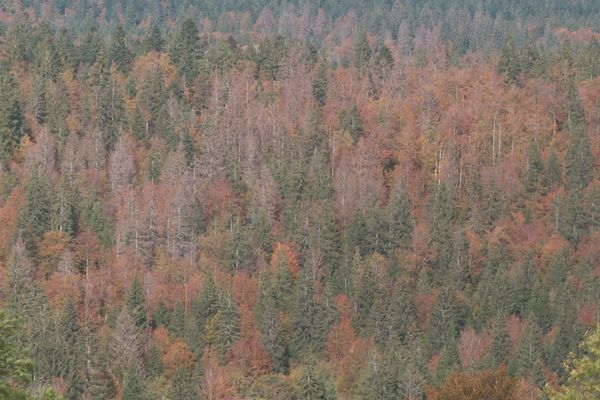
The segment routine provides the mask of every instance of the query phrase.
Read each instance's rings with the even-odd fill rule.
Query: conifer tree
[[[153,23],[147,33],[144,39],[144,46],[146,51],[151,51],[162,52],[164,45],[164,41],[158,24]]]
[[[372,52],[371,50],[366,31],[362,30],[358,35],[356,42],[355,40],[354,55],[354,65],[360,75],[364,75],[368,70]]]
[[[521,55],[512,35],[509,34],[503,46],[497,68],[499,73],[505,74],[506,80],[510,83],[519,83],[522,70],[521,61]]]
[[[10,158],[13,152],[19,144],[23,135],[25,134],[26,128],[22,105],[19,99],[19,94],[17,82],[9,71],[4,66],[0,70],[0,92],[3,94],[0,97],[0,157],[2,162],[6,163]]]
[[[134,367],[130,367],[126,372],[123,379],[123,386],[122,390],[121,395],[122,400],[142,400],[145,398],[143,385],[141,377],[138,371]]]
[[[173,377],[173,384],[172,388],[170,392],[170,399],[175,400],[195,400],[199,399],[196,389],[193,384],[193,380],[191,372],[187,369],[183,367],[177,368]]]
[[[303,271],[296,286],[296,297],[292,306],[291,320],[292,322],[292,332],[294,348],[295,353],[305,354],[312,351],[318,351],[322,348],[325,334],[323,327],[324,322],[323,308],[316,298],[314,283],[312,277],[307,271]]]
[[[40,170],[36,168],[31,173],[26,186],[26,201],[25,205],[27,222],[29,231],[34,237],[40,238],[52,228],[52,207],[53,197],[52,190],[47,177]]]
[[[323,107],[326,103],[328,86],[327,69],[324,60],[317,65],[317,69],[315,77],[313,81],[312,88],[312,94],[316,101],[319,106]]]
[[[280,314],[283,310],[278,305],[282,300],[272,288],[270,280],[271,276],[267,272],[261,275],[257,308],[257,312],[258,326],[261,332],[262,342],[272,361],[274,371],[286,373],[289,366],[288,358],[289,354],[287,339],[283,324],[281,320]]]
[[[109,53],[111,62],[115,63],[117,67],[122,73],[126,73],[130,66],[132,57],[130,51],[127,46],[126,41],[126,34],[123,27],[120,23],[115,29],[112,36],[112,41]]]
[[[127,308],[133,320],[134,324],[143,330],[146,326],[147,322],[147,318],[145,301],[144,290],[138,277],[136,276],[133,281],[127,297]]]
[[[216,346],[222,359],[228,351],[239,338],[240,336],[240,318],[238,309],[229,294],[224,300],[216,317],[217,318],[216,335]]]
[[[149,378],[154,378],[160,376],[163,372],[164,368],[162,363],[160,351],[157,345],[155,344],[151,346],[146,355],[145,362],[145,370]]]
[[[543,369],[542,348],[540,340],[541,336],[541,331],[533,315],[530,315],[528,319],[524,334],[521,339],[517,355],[513,362],[513,370],[516,375],[522,377],[533,377],[538,386],[542,384],[544,379],[543,374]]]
[[[544,169],[543,163],[540,152],[538,143],[534,141],[530,141],[527,154],[527,179],[526,177],[527,190],[530,192],[537,192],[540,178],[544,172],[543,167]]]

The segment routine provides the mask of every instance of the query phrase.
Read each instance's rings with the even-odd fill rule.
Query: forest
[[[272,1],[208,0],[0,0],[0,400],[225,400],[229,399],[318,400],[349,399],[382,400],[588,400],[600,398],[600,41],[600,2],[579,0],[373,0]]]

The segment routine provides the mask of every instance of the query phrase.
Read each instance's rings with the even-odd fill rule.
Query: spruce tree
[[[509,34],[504,43],[501,53],[497,68],[498,72],[505,74],[507,82],[512,83],[520,83],[520,76],[522,71],[520,50],[511,35]]]
[[[40,238],[47,232],[51,230],[52,226],[52,210],[53,194],[48,177],[37,168],[32,171],[25,188],[26,194],[26,199],[25,206],[26,214],[22,217],[26,218],[29,232],[35,237]]]
[[[0,92],[3,94],[0,97],[0,161],[7,163],[13,152],[19,144],[23,135],[25,134],[26,128],[22,105],[19,99],[19,92],[17,82],[10,72],[3,66],[0,70]]]
[[[321,350],[323,345],[325,333],[323,329],[324,317],[322,305],[316,298],[314,283],[311,275],[306,271],[302,271],[296,286],[296,297],[295,297],[291,315],[293,343],[295,353],[300,354],[304,354]]]
[[[175,305],[172,313],[169,318],[169,325],[168,323],[169,330],[174,336],[178,337],[182,337],[184,333],[185,323],[185,312],[184,307],[182,303],[178,301]]]
[[[326,103],[328,86],[327,67],[324,61],[323,61],[318,64],[316,74],[312,86],[312,94],[316,101],[319,106],[323,107]]]
[[[539,148],[539,144],[534,141],[530,141],[528,148],[527,155],[527,174],[526,181],[527,189],[530,193],[535,192],[539,189],[539,185],[540,179],[544,172],[544,167]]]
[[[543,369],[542,348],[540,340],[541,336],[541,331],[533,315],[529,315],[524,333],[521,339],[519,348],[516,357],[513,361],[512,368],[516,375],[522,377],[532,377],[538,385],[542,384],[544,379],[543,374]]]
[[[158,24],[153,23],[147,33],[144,39],[144,47],[146,51],[151,51],[162,52],[164,45],[164,41]]]
[[[173,378],[173,385],[171,389],[169,399],[174,400],[195,400],[199,399],[199,397],[196,389],[194,386],[191,372],[186,368],[182,367],[178,367],[175,372]]]
[[[217,318],[216,333],[216,346],[221,358],[223,358],[228,351],[239,338],[240,336],[240,316],[237,307],[229,294],[224,300],[216,317]]]
[[[145,359],[145,371],[149,378],[154,378],[160,376],[163,372],[163,364],[161,358],[161,354],[158,346],[154,344],[150,348],[146,354]]]
[[[142,379],[139,372],[134,367],[130,367],[126,372],[123,379],[123,385],[121,395],[122,400],[144,400],[145,398],[143,384]]]
[[[119,24],[115,29],[112,36],[112,42],[109,53],[111,62],[115,63],[120,72],[125,74],[129,69],[130,65],[132,61],[132,57],[130,51],[127,46],[126,41],[126,35],[123,26]]]
[[[354,51],[354,65],[356,69],[361,76],[365,74],[368,70],[372,52],[371,50],[366,31],[362,30],[359,34],[355,42]]]
[[[127,308],[134,322],[134,324],[143,330],[146,326],[147,322],[146,306],[145,301],[144,290],[138,277],[136,276],[134,279],[129,291],[127,298]]]

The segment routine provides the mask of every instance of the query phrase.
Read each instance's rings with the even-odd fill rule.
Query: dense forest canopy
[[[507,1],[436,0],[284,2],[262,1],[3,1],[0,8],[0,398],[15,399],[441,399],[537,399],[594,398],[599,333],[586,335],[600,322],[600,264],[600,2],[547,0]]]

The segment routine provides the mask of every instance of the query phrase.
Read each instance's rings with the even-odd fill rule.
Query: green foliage
[[[499,72],[505,74],[508,82],[513,83],[520,83],[520,75],[522,71],[521,60],[521,55],[512,35],[509,34],[504,44],[498,64],[497,68]]]
[[[31,173],[26,186],[26,195],[25,212],[28,228],[32,235],[39,238],[52,229],[52,207],[53,195],[51,186],[47,176],[36,167]]]
[[[327,69],[325,64],[326,63],[322,62],[318,64],[316,74],[312,86],[312,94],[315,99],[316,103],[321,107],[325,105],[326,101],[328,86]]]
[[[279,279],[276,280],[276,288],[272,287],[270,274],[266,272],[262,274],[260,279],[258,300],[256,308],[257,312],[258,327],[261,332],[262,342],[272,361],[274,371],[286,373],[289,367],[289,356],[288,339],[282,319],[284,296],[288,294],[290,289],[289,284],[289,280],[283,277],[279,267],[276,273]],[[278,290],[279,287],[286,292]],[[283,266],[287,271],[287,265]]]
[[[147,317],[145,300],[144,291],[143,287],[138,277],[136,276],[133,281],[127,296],[127,308],[134,321],[135,325],[145,330],[147,323]]]
[[[3,163],[7,163],[13,152],[18,146],[22,137],[26,132],[26,123],[23,114],[23,107],[19,99],[19,94],[17,82],[10,72],[4,67],[0,69],[0,91],[2,95],[0,99],[0,159]]]
[[[540,340],[541,334],[540,329],[534,317],[531,315],[527,322],[526,328],[521,339],[520,344],[516,358],[511,366],[516,375],[522,377],[532,377],[538,386],[543,383],[543,363],[542,346]]]
[[[314,366],[313,362],[309,361],[304,369],[301,377],[298,383],[298,398],[305,400],[332,400],[336,398],[336,394],[334,385],[328,377]]]
[[[301,275],[296,285],[296,296],[293,303],[290,317],[292,325],[292,341],[295,354],[307,354],[311,352],[318,352],[323,348],[325,335],[327,329],[323,306],[316,296],[313,278],[308,271],[302,271]]]
[[[220,356],[224,358],[227,352],[240,337],[240,316],[237,307],[229,294],[224,300],[219,311],[216,315],[216,335],[215,343]]]
[[[355,145],[364,134],[363,122],[358,108],[355,102],[349,112],[343,111],[340,112],[339,120],[340,128],[348,132],[351,136]]]
[[[144,400],[144,391],[142,379],[138,371],[136,371],[135,367],[130,367],[126,372],[123,379],[123,386],[121,396],[122,400]]]
[[[148,351],[146,355],[145,364],[145,370],[149,378],[154,378],[160,376],[163,372],[163,366],[161,358],[161,354],[159,349],[156,345],[152,345]]]
[[[18,335],[19,323],[17,319],[10,317],[2,310],[0,310],[0,397],[7,399],[26,399],[27,397],[22,390],[18,386],[14,387],[13,384],[21,385],[30,381],[32,377],[33,363],[28,357],[25,349],[19,347]]]
[[[359,33],[356,42],[355,40],[354,55],[354,65],[357,70],[359,74],[363,75],[367,72],[371,58],[372,52],[369,42],[367,32],[363,30]]]
[[[598,384],[600,381],[600,328],[596,328],[594,332],[588,334],[580,345],[578,351],[571,353],[565,363],[566,377],[564,384],[557,388],[546,387],[546,391],[551,400],[591,400],[600,397],[600,388]]]
[[[81,220],[82,224],[92,229],[92,230],[97,236],[102,244],[107,247],[112,243],[112,222],[106,214],[102,203],[94,191],[87,196],[84,197],[81,202]]]
[[[170,393],[170,399],[177,400],[191,400],[200,399],[194,386],[193,379],[191,372],[185,368],[180,367],[176,369],[173,379],[173,386]]]
[[[122,73],[126,73],[128,70],[132,61],[132,57],[126,43],[126,34],[123,26],[119,24],[116,27],[113,33],[111,46],[109,50],[109,58],[117,67]]]

